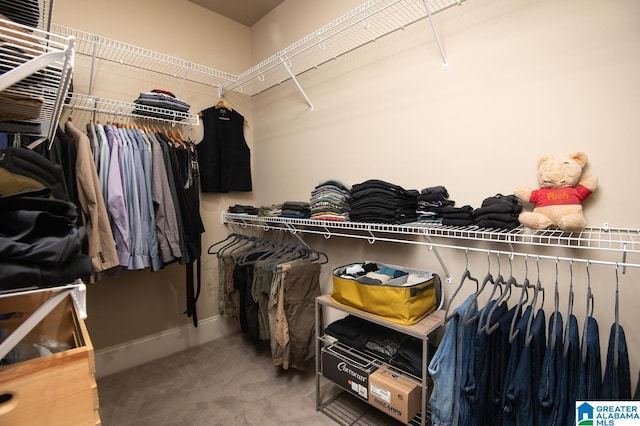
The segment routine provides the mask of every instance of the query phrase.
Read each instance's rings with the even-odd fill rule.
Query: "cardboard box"
[[[377,369],[377,366],[368,361],[355,350],[336,344],[322,348],[322,372],[323,376],[363,399],[368,401],[369,395],[369,377],[371,373]]]
[[[401,421],[406,424],[421,410],[421,393],[422,389],[419,382],[408,376],[381,367],[369,376],[369,403],[389,415]]]
[[[72,347],[67,350],[9,365],[0,367],[0,395],[4,396],[0,403],[0,425],[7,426],[33,424],[53,426],[58,425],[100,425],[98,392],[95,377],[95,368],[93,348],[86,326],[77,313],[70,297],[68,297],[58,305],[32,330],[31,334],[46,336],[68,344]],[[0,316],[0,326],[8,330],[14,330],[51,296],[48,291],[0,298],[0,314],[12,314]]]

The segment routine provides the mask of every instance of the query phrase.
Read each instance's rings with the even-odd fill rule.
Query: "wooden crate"
[[[0,425],[6,426],[19,425],[100,425],[98,393],[95,378],[95,367],[93,347],[83,320],[78,315],[70,296],[66,298],[52,310],[32,331],[30,336],[36,335],[47,336],[71,345],[71,349],[64,351],[18,363],[0,367]],[[10,319],[0,320],[0,327],[13,330],[50,297],[50,292],[41,292],[0,298],[0,314],[15,313]]]

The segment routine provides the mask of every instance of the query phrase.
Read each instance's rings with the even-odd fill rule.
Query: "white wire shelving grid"
[[[512,256],[530,256],[526,248],[531,246],[555,248],[563,248],[609,252],[621,255],[620,261],[606,261],[576,256],[558,256],[531,254],[532,257],[621,266],[623,272],[629,267],[640,267],[640,263],[631,263],[627,261],[627,254],[640,254],[640,229],[601,228],[589,227],[580,232],[568,232],[555,229],[541,230],[532,230],[521,226],[511,230],[480,228],[476,226],[449,226],[416,222],[404,224],[392,224],[326,221],[306,219],[275,217],[223,212],[222,217],[223,224],[260,228],[265,231],[278,230],[289,232],[299,238],[299,234],[312,234],[321,235],[328,239],[332,237],[343,237],[367,240],[371,245],[377,241],[423,245],[433,250],[446,273],[449,281],[449,274],[444,261],[438,253],[437,248],[477,251],[488,253],[500,253]],[[470,245],[472,241],[493,243],[507,245],[507,249],[480,248]],[[516,251],[515,246],[519,246],[525,250]],[[423,238],[407,238],[414,236]]]
[[[2,71],[0,78],[0,90],[5,94],[23,99],[28,102],[37,102],[40,106],[39,117],[33,119],[33,123],[38,123],[34,130],[20,133],[35,136],[46,136],[52,140],[61,113],[63,101],[68,91],[74,59],[74,39],[4,19],[0,19],[0,34],[2,41],[0,49],[0,67]]]
[[[260,93],[293,77],[339,57],[357,48],[365,45],[386,35],[452,7],[460,4],[463,0],[370,0],[285,48],[239,75],[236,80],[223,84],[223,91],[234,90],[251,95]],[[443,53],[443,59],[446,66],[446,59]]]
[[[76,54],[91,61],[89,93],[85,94],[74,93],[68,107],[84,110],[121,116],[142,118],[180,124],[199,125],[199,116],[196,114],[179,112],[161,108],[140,105],[130,102],[92,96],[92,80],[97,77],[94,64],[96,60],[109,62],[170,77],[175,78],[180,87],[176,96],[180,97],[186,82],[190,82],[218,88],[224,84],[237,79],[236,75],[162,53],[79,30],[59,25],[53,23],[52,31],[56,33],[71,36],[76,40]],[[140,115],[133,111],[141,111],[149,114]]]

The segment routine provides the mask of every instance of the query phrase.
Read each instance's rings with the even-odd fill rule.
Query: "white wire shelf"
[[[237,79],[235,75],[158,52],[68,27],[52,24],[52,32],[68,36],[73,36],[76,40],[76,48],[77,54],[94,58],[173,77],[180,80],[198,83],[210,86],[220,87],[224,84]]]
[[[37,101],[41,103],[40,115],[31,122],[39,124],[33,132],[19,132],[36,136],[46,136],[52,140],[62,109],[62,104],[69,87],[74,58],[74,39],[16,23],[9,20],[0,19],[0,29],[2,42],[0,44],[0,66],[2,73],[0,77],[0,91],[13,96],[31,101]]]
[[[319,220],[261,216],[223,212],[222,223],[239,225],[243,227],[257,227],[265,230],[276,229],[286,230],[292,233],[309,233],[322,235],[327,239],[334,236],[368,239],[369,242],[382,241],[413,243],[409,240],[402,239],[401,235],[445,238],[455,240],[480,241],[533,246],[560,247],[627,253],[640,253],[640,229],[610,229],[589,227],[581,232],[567,232],[559,230],[533,230],[521,227],[510,230],[480,228],[476,226],[459,227],[415,222],[401,225],[372,223],[323,221]],[[417,243],[438,246],[448,245],[429,242],[419,241]]]
[[[370,0],[280,51],[239,75],[236,80],[223,84],[223,91],[235,90],[252,96],[292,78],[289,69],[294,76],[314,68],[379,38],[428,17],[427,4],[432,15],[459,4],[464,0]]]
[[[113,116],[115,120],[124,117],[134,118],[142,120],[147,120],[160,121],[175,124],[199,125],[199,115],[186,112],[182,112],[122,101],[86,95],[78,93],[72,93],[69,98],[69,102],[63,106],[71,111],[75,110],[88,111]]]

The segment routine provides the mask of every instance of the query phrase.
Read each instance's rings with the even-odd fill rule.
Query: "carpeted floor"
[[[268,346],[254,346],[241,332],[98,380],[100,414],[103,426],[151,425],[155,426],[182,425],[188,426],[295,425],[311,426],[336,425],[335,421],[315,408],[315,361],[311,359],[305,371],[287,370],[272,365]],[[340,389],[323,379],[321,390],[323,400],[339,393]],[[398,424],[391,419],[383,415],[374,424]],[[365,403],[357,401],[358,408]]]

